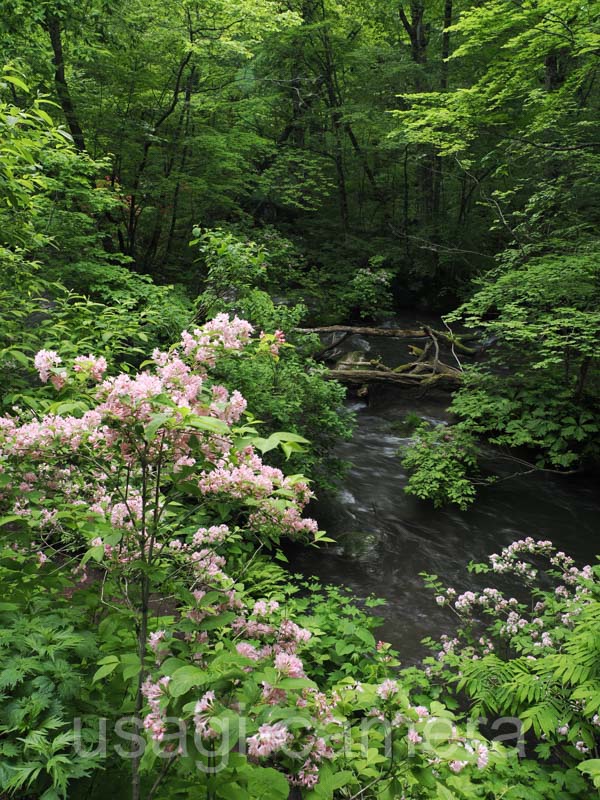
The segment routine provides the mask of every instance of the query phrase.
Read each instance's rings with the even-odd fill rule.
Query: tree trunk
[[[80,151],[86,150],[83,132],[78,119],[65,75],[64,60],[62,42],[62,35],[59,18],[55,14],[47,13],[46,18],[46,27],[49,34],[53,52],[54,78],[56,90],[59,102],[64,115],[75,146]]]
[[[135,252],[138,220],[140,211],[137,203],[141,180],[147,166],[151,147],[154,143],[155,139],[146,138],[143,145],[142,157],[135,175],[129,200],[129,206],[127,226],[127,254],[135,258]],[[153,125],[152,131],[153,137],[175,110],[180,96],[183,73],[193,55],[191,50],[182,59],[178,69],[170,103],[164,110]]]
[[[448,29],[452,24],[453,5],[452,0],[445,0],[444,13],[444,27],[442,37],[442,52],[441,75],[440,85],[442,91],[448,90],[448,60],[450,53],[450,33]]]

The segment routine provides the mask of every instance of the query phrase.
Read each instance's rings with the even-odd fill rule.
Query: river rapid
[[[368,400],[349,395],[348,405],[356,414],[357,422],[352,441],[339,444],[336,454],[350,465],[337,493],[320,496],[310,511],[336,543],[319,549],[295,548],[289,553],[292,570],[325,582],[346,586],[361,601],[373,593],[387,602],[376,611],[385,620],[377,635],[397,648],[405,665],[415,662],[428,653],[421,639],[452,631],[456,619],[448,610],[437,606],[431,593],[424,586],[420,572],[434,573],[459,592],[482,587],[484,579],[466,571],[469,561],[485,561],[487,557],[513,541],[527,536],[550,540],[582,564],[595,562],[596,553],[600,553],[600,497],[593,482],[577,476],[562,477],[545,473],[530,474],[481,488],[473,506],[463,513],[452,506],[435,510],[432,505],[409,496],[404,490],[407,480],[397,451],[411,441],[401,424],[408,412],[432,422],[449,422],[448,395],[409,397],[401,387],[371,387]],[[368,358],[380,355],[390,367],[407,360],[407,342],[378,336],[367,340],[355,336],[343,343],[344,350],[364,350]],[[514,465],[492,450],[486,452],[484,467],[487,473],[503,476],[516,472]],[[415,327],[414,321],[394,319],[389,326]]]

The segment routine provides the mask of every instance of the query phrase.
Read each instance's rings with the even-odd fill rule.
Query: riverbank
[[[600,501],[591,478],[533,473],[481,488],[474,506],[464,512],[450,506],[435,510],[431,504],[405,494],[407,480],[398,451],[411,440],[401,425],[407,415],[414,415],[433,423],[448,422],[448,393],[421,395],[385,387],[370,387],[367,400],[351,395],[348,404],[358,418],[353,440],[339,444],[335,454],[350,466],[336,493],[322,494],[311,512],[337,544],[316,550],[293,547],[289,552],[292,569],[326,582],[346,586],[362,601],[372,593],[387,600],[376,612],[385,619],[379,635],[398,649],[405,664],[417,661],[428,652],[421,642],[424,637],[438,637],[453,627],[456,617],[446,609],[438,607],[419,574],[423,572],[438,574],[445,584],[463,590],[476,588],[482,581],[466,571],[470,561],[480,562],[515,540],[529,536],[549,540],[582,563],[594,563],[598,546]],[[403,360],[408,343],[379,337],[346,343],[346,348],[362,348],[368,357],[380,356],[391,366]],[[490,474],[503,477],[515,471],[499,452],[488,450],[482,467]]]

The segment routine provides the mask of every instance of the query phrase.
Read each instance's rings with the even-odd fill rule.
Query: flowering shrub
[[[239,315],[261,331],[260,344],[251,360],[223,356],[216,366],[216,375],[225,385],[239,389],[248,402],[249,410],[259,417],[267,433],[285,429],[311,440],[312,447],[291,452],[284,446],[280,458],[274,451],[270,458],[286,471],[299,472],[317,481],[322,488],[332,488],[341,466],[332,455],[334,444],[351,435],[351,415],[344,406],[345,388],[336,382],[322,379],[325,368],[310,356],[321,347],[317,337],[294,332],[309,311],[303,303],[275,302],[267,290],[277,294],[274,280],[281,282],[282,273],[289,278],[293,268],[287,260],[283,263],[277,253],[278,238],[267,237],[260,245],[243,237],[217,229],[207,232],[194,244],[199,243],[207,271],[205,288],[196,301],[200,314],[226,313]]]
[[[311,678],[315,656],[314,637],[320,634],[295,623],[277,601],[259,601],[238,609],[230,623],[233,639],[221,636],[217,645],[201,633],[206,612],[201,610],[199,627],[186,620],[172,637],[159,636],[161,657],[143,688],[150,707],[144,722],[153,744],[145,757],[149,766],[166,755],[177,760],[177,768],[181,774],[216,774],[221,784],[234,788],[240,797],[255,796],[257,780],[268,784],[268,798],[287,798],[291,787],[317,791],[316,797],[333,797],[335,790],[344,787],[347,793],[365,790],[365,797],[394,796],[429,779],[434,787],[471,765],[476,772],[485,771],[490,755],[501,760],[505,757],[497,745],[490,750],[481,738],[466,735],[457,728],[453,715],[437,702],[430,708],[413,705],[399,682],[388,677],[377,683],[359,681],[347,676],[329,689]],[[372,647],[371,661],[386,673],[386,646]],[[193,621],[198,620],[197,608],[192,610]]]
[[[515,542],[490,558],[488,564],[471,565],[475,572],[513,578],[517,598],[494,587],[460,593],[442,586],[435,576],[429,578],[429,584],[436,591],[438,604],[452,609],[461,619],[461,627],[454,638],[448,637],[437,647],[437,658],[429,660],[429,675],[469,697],[472,716],[506,716],[520,719],[522,733],[534,737],[535,750],[543,759],[552,758],[572,768],[577,765],[597,752],[600,730],[600,612],[598,567],[577,568],[572,558],[556,550],[550,541],[528,538]]]
[[[146,772],[158,787],[168,772],[179,780],[204,783],[208,797],[287,797],[291,789],[330,798],[340,786],[356,792],[381,782],[402,791],[420,783],[423,774],[436,785],[470,765],[483,770],[488,752],[480,738],[474,743],[451,724],[430,737],[428,727],[453,716],[441,706],[417,709],[383,667],[395,661],[384,645],[378,649],[371,634],[346,621],[334,647],[343,664],[358,663],[359,648],[349,642],[355,629],[373,664],[358,670],[360,678],[370,675],[374,682],[357,680],[350,667],[337,671],[335,684],[326,678],[326,637],[310,615],[292,619],[293,603],[260,596],[259,580],[268,566],[259,552],[276,546],[283,535],[319,541],[316,523],[301,514],[312,493],[301,476],[288,476],[263,462],[256,451],[278,445],[299,446],[303,439],[285,433],[263,440],[251,425],[240,423],[246,400],[212,381],[210,372],[224,352],[237,353],[266,344],[252,339],[252,327],[244,320],[223,315],[184,335],[169,352],[154,351],[143,372],[105,376],[109,367],[101,357],[79,356],[70,363],[53,350],[40,351],[35,360],[41,381],[51,383],[59,397],[38,418],[29,413],[0,417],[0,498],[6,513],[0,524],[10,526],[15,558],[35,560],[41,577],[56,572],[72,577],[63,594],[99,591],[105,656],[99,660],[93,684],[116,682],[125,689],[125,710],[141,721],[149,746],[131,752],[131,798],[140,799]],[[67,780],[53,783],[55,793],[66,795]],[[331,631],[344,617],[334,614]]]

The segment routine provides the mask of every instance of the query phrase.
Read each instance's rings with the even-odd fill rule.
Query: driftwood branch
[[[464,344],[464,340],[472,340],[477,337],[473,335],[462,335],[458,336],[447,332],[435,330],[427,326],[417,329],[408,329],[373,327],[333,325],[309,328],[296,328],[295,331],[299,333],[314,333],[318,334],[337,333],[344,334],[340,340],[325,348],[324,353],[337,346],[348,337],[354,335],[391,337],[392,338],[419,339],[434,336],[465,353],[472,354],[476,353],[476,348],[469,347]]]
[[[399,386],[416,387],[423,387],[441,383],[455,386],[460,383],[460,372],[443,372],[435,373],[430,371],[417,373],[411,372],[398,372],[390,370],[373,369],[345,369],[329,370],[326,377],[348,384],[361,385],[373,383],[385,383]]]
[[[382,328],[376,327],[362,327],[338,325],[337,325],[310,328],[296,328],[295,330],[300,333],[344,333],[348,335],[382,336],[400,338],[424,338],[428,336],[427,330],[423,328],[414,330],[408,329]]]
[[[453,388],[459,385],[462,379],[462,368],[457,358],[458,368],[445,364],[441,359],[439,338],[451,345],[453,354],[455,345],[468,351],[472,350],[461,343],[451,332],[436,331],[427,326],[420,329],[391,329],[335,325],[306,329],[295,329],[299,332],[314,333],[341,333],[341,338],[321,351],[320,358],[325,361],[326,354],[351,335],[355,334],[413,339],[426,339],[424,346],[410,345],[409,350],[414,357],[412,361],[394,368],[389,367],[377,360],[360,360],[351,364],[341,361],[336,367],[329,370],[327,378],[345,383],[362,386],[366,384],[382,383],[408,387],[418,386],[426,389],[436,385],[446,388]]]

